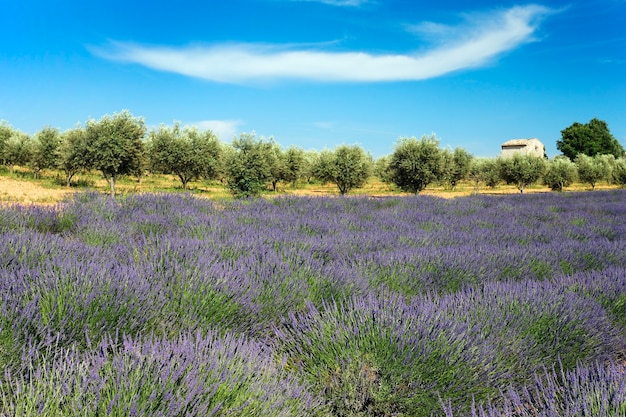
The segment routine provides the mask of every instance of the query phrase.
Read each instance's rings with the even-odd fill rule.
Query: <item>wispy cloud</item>
[[[224,141],[228,141],[238,134],[239,126],[243,124],[243,122],[239,120],[204,120],[200,121],[191,123],[191,125],[195,126],[202,130],[210,130],[217,135],[220,140]]]
[[[437,77],[451,72],[483,66],[499,55],[535,40],[535,34],[542,19],[552,13],[551,9],[537,5],[515,7],[488,14],[468,16],[459,28],[430,23],[414,26],[416,31],[438,38],[437,46],[417,54],[372,54],[365,52],[331,52],[310,48],[291,45],[227,44],[204,47],[181,47],[145,46],[131,43],[113,42],[108,47],[93,49],[94,53],[111,60],[139,64],[150,68],[218,82],[233,83],[244,83],[294,79],[334,82],[372,82],[422,80]]]

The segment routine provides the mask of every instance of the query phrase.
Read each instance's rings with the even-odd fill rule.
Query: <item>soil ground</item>
[[[0,204],[55,204],[66,199],[75,192],[90,190],[104,193],[108,192],[108,184],[102,177],[94,174],[78,177],[74,186],[68,188],[63,185],[57,172],[44,173],[40,179],[34,179],[28,171],[18,171],[12,174],[6,172],[0,173]],[[123,195],[141,192],[183,192],[180,182],[173,176],[149,175],[139,180],[132,178],[121,178],[116,185],[116,192]],[[315,196],[338,195],[337,187],[332,184],[303,184],[296,187],[286,184],[279,184],[277,193],[269,192],[265,196],[297,195]],[[189,191],[201,197],[220,199],[230,197],[228,190],[220,183],[199,181],[191,183]],[[366,195],[376,197],[399,195],[408,195],[374,178],[361,188],[353,190],[348,195]],[[461,183],[454,191],[434,184],[420,194],[449,198],[468,196],[476,192],[471,183]],[[480,187],[478,193],[490,195],[520,193],[513,185],[500,185],[495,188]],[[577,183],[567,188],[565,192],[591,190],[590,185]],[[532,185],[525,190],[526,193],[551,192],[549,188],[539,185]],[[600,183],[595,189],[613,189],[618,187]]]

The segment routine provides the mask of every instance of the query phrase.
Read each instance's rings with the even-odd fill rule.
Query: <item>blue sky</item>
[[[516,2],[506,1],[306,0],[134,1],[19,0],[0,3],[0,117],[15,128],[32,134],[49,124],[62,130],[127,109],[150,127],[177,122],[214,130],[225,143],[241,132],[255,131],[259,136],[272,137],[285,148],[291,145],[318,150],[344,144],[360,144],[375,157],[390,154],[399,137],[436,133],[442,147],[461,147],[477,156],[498,156],[501,144],[510,139],[536,137],[545,144],[549,157],[555,157],[560,131],[575,122],[585,123],[595,117],[607,121],[613,135],[626,146],[626,0]]]

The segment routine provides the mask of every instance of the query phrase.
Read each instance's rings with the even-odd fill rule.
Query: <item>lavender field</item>
[[[132,195],[116,201],[90,192],[54,207],[17,206],[0,208],[0,389],[0,416],[481,416],[626,416],[626,191],[467,197],[450,200],[424,196],[376,198],[291,197],[217,202],[180,194]]]

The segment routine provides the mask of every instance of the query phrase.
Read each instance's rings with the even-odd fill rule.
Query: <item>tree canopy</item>
[[[228,151],[226,158],[226,168],[227,184],[234,196],[244,197],[259,195],[266,186],[267,182],[272,178],[271,163],[272,155],[268,155],[268,151],[273,150],[270,142],[263,138],[257,138],[255,132],[250,133],[243,133],[237,138],[233,139],[232,146]]]
[[[552,190],[562,192],[564,187],[570,186],[577,178],[577,167],[569,158],[561,156],[549,162],[545,173],[543,177],[543,183],[552,189]]]
[[[31,136],[20,131],[13,131],[12,136],[8,139],[4,145],[3,154],[3,158],[6,164],[10,167],[10,171],[13,172],[15,166],[26,166],[31,161],[33,150],[33,141]]]
[[[371,175],[373,167],[373,158],[361,146],[355,145],[341,145],[332,151],[326,150],[322,151],[316,165],[315,172],[315,176],[322,181],[336,184],[341,195],[346,195],[351,189],[362,187],[367,181]]]
[[[435,135],[425,136],[418,140],[414,137],[408,138],[401,138],[397,144],[390,158],[389,165],[389,177],[394,184],[404,191],[417,194],[423,190],[431,183],[438,180],[443,179],[445,164],[443,152],[439,148],[439,142]]]
[[[500,177],[508,184],[514,184],[522,194],[526,186],[537,182],[542,176],[545,169],[545,159],[530,155],[524,155],[517,153],[511,157],[499,159]]]
[[[58,153],[57,167],[64,172],[66,185],[67,187],[71,187],[71,180],[76,174],[89,168],[89,164],[86,139],[86,133],[84,129],[79,126],[61,133],[61,142],[59,146]]]
[[[34,171],[35,178],[37,177],[39,172],[44,169],[56,168],[58,155],[58,151],[61,141],[61,137],[58,129],[48,126],[47,126],[35,134],[32,156],[30,163]]]
[[[608,125],[605,121],[594,118],[589,123],[583,124],[576,122],[565,129],[561,131],[561,139],[557,141],[557,149],[573,161],[579,154],[584,154],[592,157],[598,154],[609,154],[618,158],[624,156],[624,148],[610,132]]]
[[[150,132],[148,145],[151,168],[153,172],[177,175],[181,182],[184,190],[188,188],[188,182],[201,178],[208,179],[215,178],[220,170],[221,146],[217,137],[210,130],[202,132],[192,127],[182,127],[177,123],[172,127],[161,126],[156,130]]]
[[[130,112],[124,111],[113,116],[105,115],[99,121],[89,120],[86,125],[85,132],[86,146],[89,162],[89,166],[100,171],[109,182],[111,195],[115,195],[115,185],[117,177],[121,175],[140,175],[142,170],[144,158],[144,146],[143,141],[146,131],[143,119],[134,117]]]
[[[574,161],[578,169],[578,175],[581,182],[589,184],[594,190],[597,183],[602,180],[607,180],[610,178],[612,171],[612,162],[614,163],[614,159],[611,161],[602,154],[597,154],[593,157],[583,154],[579,154]]]

